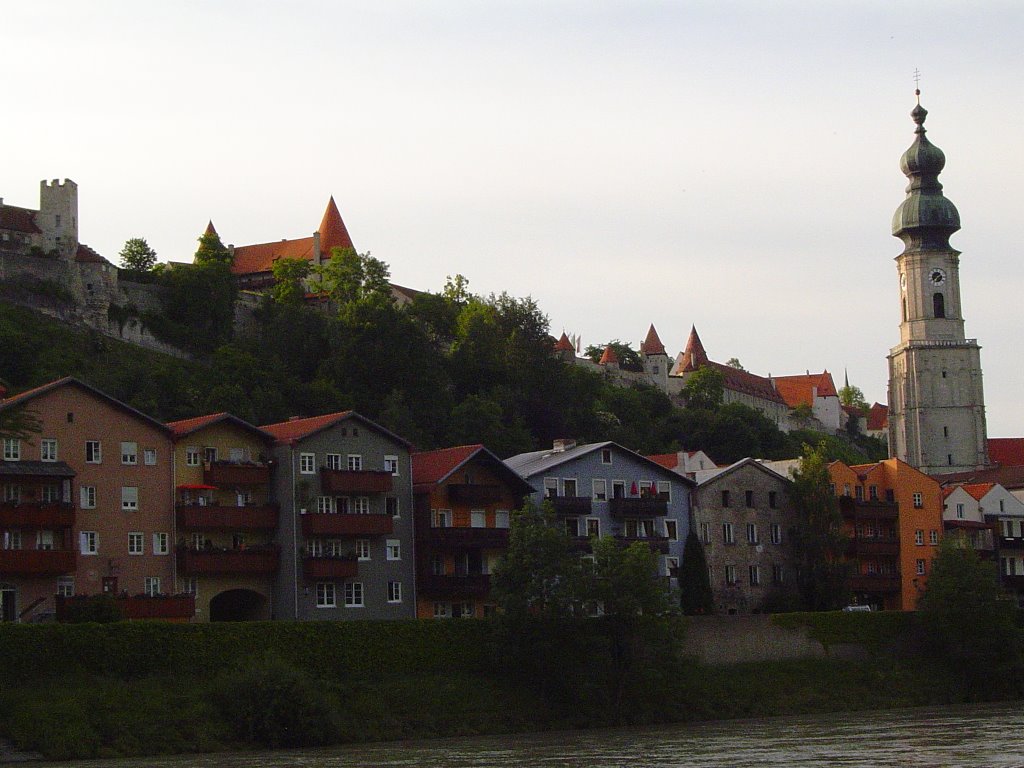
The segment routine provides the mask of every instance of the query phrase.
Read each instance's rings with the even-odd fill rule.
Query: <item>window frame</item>
[[[139,454],[138,443],[133,441],[120,441],[121,459],[121,464],[127,466],[138,466]]]
[[[102,464],[102,441],[98,440],[87,440],[85,443],[85,463],[90,464]]]
[[[365,607],[365,594],[363,582],[353,581],[346,581],[344,584],[344,608],[361,608]]]
[[[42,438],[40,442],[40,460],[44,462],[54,462],[58,461],[58,442],[57,438]]]
[[[316,474],[316,454],[312,452],[301,452],[299,455],[299,474],[310,475]]]
[[[135,531],[128,533],[128,556],[140,556],[144,555],[144,533]]]
[[[337,608],[337,591],[335,582],[317,582],[315,586],[315,607],[319,609]]]

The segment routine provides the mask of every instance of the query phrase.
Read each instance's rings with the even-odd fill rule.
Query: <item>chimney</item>
[[[575,447],[577,442],[573,439],[555,439],[553,442],[553,452],[558,453],[562,453]]]
[[[313,257],[314,255],[313,263],[316,265],[322,265],[321,239],[319,231],[313,232]]]

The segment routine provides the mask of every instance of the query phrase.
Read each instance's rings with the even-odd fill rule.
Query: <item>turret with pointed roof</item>
[[[620,361],[618,356],[611,345],[609,344],[605,349],[599,362],[599,365],[605,366],[613,368],[618,368]]]
[[[673,375],[679,375],[695,371],[704,365],[708,363],[709,359],[694,325],[691,329],[685,348],[677,359]]]

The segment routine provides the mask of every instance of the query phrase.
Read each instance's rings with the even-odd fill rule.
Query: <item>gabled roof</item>
[[[679,453],[670,453],[666,454],[648,455],[646,458],[668,469],[675,469],[679,464]]]
[[[1024,438],[988,438],[988,447],[989,457],[992,463],[1007,466],[1019,466],[1024,465]]]
[[[721,478],[738,470],[745,466],[752,466],[765,473],[774,479],[782,480],[785,484],[791,484],[791,480],[773,469],[765,466],[754,458],[746,457],[731,464],[726,467],[712,468],[705,470],[701,470],[696,475],[702,479],[698,482],[699,487],[713,481],[717,481]]]
[[[679,375],[694,371],[709,362],[708,357],[694,325],[692,328],[685,347],[678,357],[672,375]]]
[[[0,229],[4,229],[23,232],[30,234],[39,234],[41,231],[36,224],[34,218],[37,211],[29,209],[4,204],[0,206]]]
[[[408,447],[411,445],[408,441],[352,410],[311,417],[299,418],[293,418],[287,421],[258,427],[263,431],[273,436],[277,444],[297,442],[336,425],[343,421],[351,419],[356,420]]]
[[[812,374],[774,377],[776,389],[782,398],[791,409],[801,405],[813,405],[813,400],[816,392],[817,397],[839,397],[830,373],[826,370],[819,374]]]
[[[618,356],[611,345],[607,345],[599,362],[600,365],[617,364],[620,362]]]
[[[640,350],[641,354],[652,355],[658,354],[663,355],[667,354],[664,346],[653,324],[651,324],[645,340],[640,345]]]
[[[273,435],[227,412],[221,412],[212,414],[167,423],[167,425],[172,431],[176,439],[180,438],[204,428],[222,422],[227,421],[255,434],[263,439],[270,440],[275,439]]]
[[[558,352],[565,351],[575,352],[575,349],[564,331],[563,331],[560,337],[554,345],[553,349]]]
[[[871,431],[879,431],[887,429],[888,425],[888,409],[887,405],[875,402],[871,407],[867,416],[867,429]]]
[[[1013,465],[999,465],[977,470],[970,470],[961,472],[933,475],[933,478],[942,484],[959,483],[975,483],[988,482],[997,483],[1008,489],[1019,489],[1024,488],[1024,465],[1019,466]]]
[[[555,451],[551,448],[543,450],[519,454],[505,460],[505,464],[525,479],[532,477],[562,464],[575,460],[592,452],[606,448],[610,448],[630,455],[663,475],[694,485],[694,481],[612,441],[605,441],[597,443],[578,445],[563,451]]]
[[[681,376],[706,366],[718,371],[723,375],[723,385],[726,390],[752,395],[761,399],[785,405],[785,402],[774,387],[772,379],[759,376],[738,368],[709,360],[706,352],[694,326],[691,330],[685,349],[680,353],[670,374],[672,376]]]
[[[75,256],[75,261],[81,263],[87,263],[110,264],[108,260],[103,257],[90,247],[84,244],[79,244]]]
[[[133,416],[166,433],[172,431],[166,425],[74,377],[65,377],[4,399],[0,401],[0,411],[25,404],[42,395],[65,386],[74,386]]]
[[[531,493],[535,490],[504,462],[482,444],[476,444],[412,453],[412,468],[414,489],[418,492],[427,491],[433,485],[443,482],[461,467],[474,460],[481,460],[497,468],[498,472],[505,476],[507,482],[523,494]]]

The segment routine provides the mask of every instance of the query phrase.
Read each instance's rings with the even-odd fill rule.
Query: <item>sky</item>
[[[0,1],[0,69],[5,95],[0,131],[0,194],[8,204],[38,208],[40,179],[70,178],[79,184],[80,239],[114,262],[126,239],[144,236],[162,260],[189,261],[210,218],[225,242],[237,245],[311,236],[333,194],[357,249],[388,263],[395,284],[438,292],[449,275],[463,274],[475,293],[532,296],[550,319],[552,333],[580,334],[584,346],[616,339],[637,345],[653,322],[670,354],[678,354],[694,324],[712,360],[739,359],[744,368],[765,376],[830,370],[840,387],[845,372],[870,402],[886,400],[888,350],[899,342],[899,287],[894,259],[903,249],[889,227],[907,186],[897,161],[913,140],[914,72],[918,69],[930,140],[945,152],[944,191],[960,210],[963,229],[950,241],[961,253],[960,280],[967,335],[981,343],[989,436],[1024,436],[1024,367],[1019,363],[1022,275],[1016,179],[1024,173],[1024,106],[1017,77],[1024,73],[1024,4],[1018,2],[640,1],[258,2]]]

